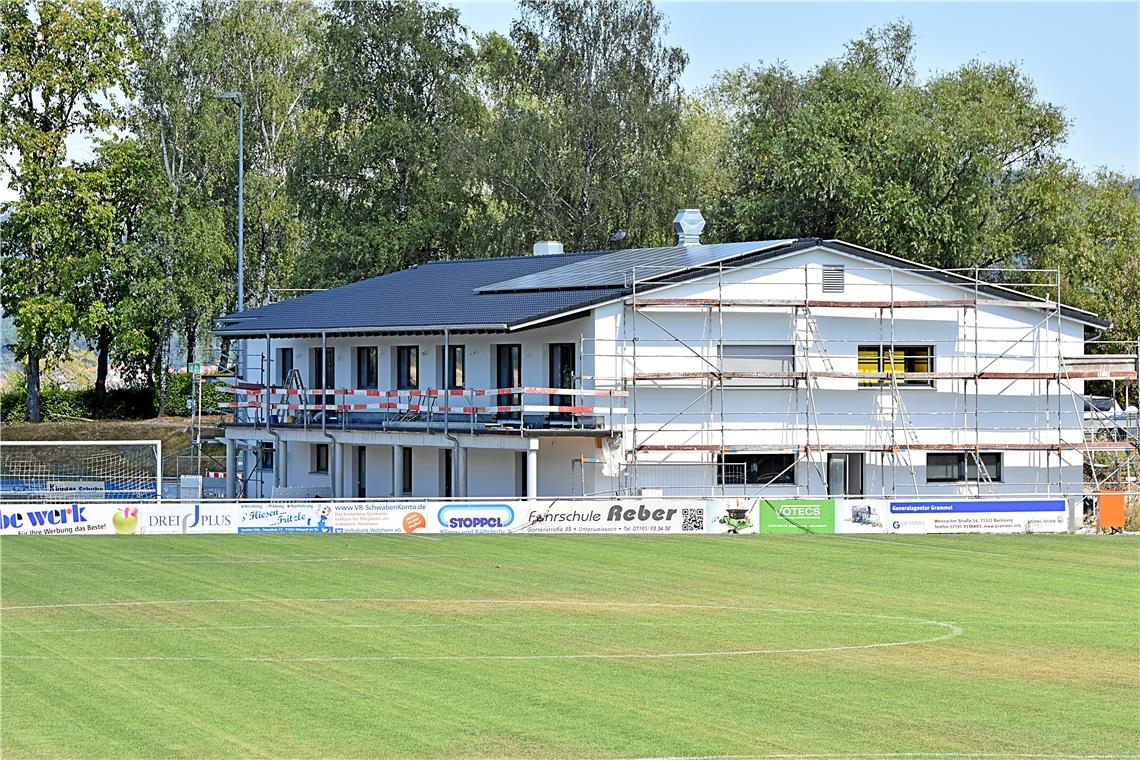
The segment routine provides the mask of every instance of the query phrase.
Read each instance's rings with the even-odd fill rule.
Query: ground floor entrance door
[[[839,453],[827,455],[827,495],[836,496],[848,495],[853,496],[861,496],[864,492],[863,476],[864,468],[864,453]]]
[[[454,469],[453,460],[453,449],[442,449],[441,464],[442,486],[442,496],[449,498],[453,496],[453,473]]]
[[[366,464],[366,446],[356,446],[356,469],[355,494],[356,498],[366,498],[366,473],[367,469]]]

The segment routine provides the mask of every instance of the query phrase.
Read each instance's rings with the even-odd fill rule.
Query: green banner
[[[760,534],[835,533],[835,503],[833,499],[759,499],[757,505]]]

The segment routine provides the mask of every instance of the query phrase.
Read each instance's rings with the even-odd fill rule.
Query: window
[[[722,351],[721,370],[726,373],[780,373],[793,372],[795,368],[794,346],[789,344],[765,345],[730,345],[723,345]],[[724,385],[758,387],[794,387],[796,379],[789,377],[727,377]]]
[[[521,369],[521,344],[501,344],[496,346],[496,364],[495,377],[498,388],[515,388],[522,386]],[[521,404],[521,394],[504,394],[497,396],[497,406],[516,406]],[[521,419],[521,412],[501,412],[496,415],[500,419]]]
[[[825,265],[822,271],[822,291],[826,293],[844,292],[845,286],[845,271],[843,265]]]
[[[462,389],[465,385],[465,347],[461,345],[448,345],[448,351],[445,384],[446,389]]]
[[[310,371],[311,388],[316,389],[332,388],[335,380],[335,351],[331,346],[325,351],[319,347],[312,349],[312,359]]]
[[[899,373],[926,373],[933,372],[933,348],[929,346],[884,346],[872,346],[860,345],[858,349],[858,373],[887,373],[892,376]],[[891,378],[860,378],[857,383],[861,387],[869,387],[891,385]],[[896,381],[899,386],[923,386],[934,387],[931,379],[905,378]]]
[[[852,496],[863,495],[863,481],[864,455],[860,453],[827,454],[827,494],[834,496]]]
[[[440,464],[442,480],[442,497],[449,498],[453,496],[453,450],[449,448],[440,449],[441,455],[441,459]]]
[[[258,468],[264,470],[272,470],[274,467],[274,447],[272,442],[264,441],[260,443],[258,454]]]
[[[926,466],[926,482],[931,483],[938,482],[985,481],[1000,482],[1002,478],[1002,457],[1000,453],[984,453],[977,455],[960,453],[931,453],[927,455]]]
[[[576,348],[573,343],[551,343],[549,347],[549,374],[548,381],[551,388],[566,389],[573,389],[575,384]],[[566,394],[557,394],[549,396],[548,403],[553,406],[574,406],[575,396]],[[550,419],[567,421],[571,416],[567,413],[551,413]]]
[[[278,385],[284,386],[288,383],[290,374],[294,368],[294,349],[290,347],[285,348],[280,348],[276,350],[278,372],[277,379]]]
[[[419,351],[418,346],[397,346],[396,383],[398,389],[415,389],[419,387],[418,372],[418,363]]]
[[[966,479],[977,481],[987,481],[1000,482],[1002,478],[1002,455],[998,453],[983,453],[977,456],[971,454],[967,456],[966,471]]]
[[[412,493],[412,479],[413,475],[412,460],[412,447],[403,447],[401,450],[401,486],[402,494],[408,495]]]
[[[795,458],[793,454],[724,454],[717,462],[717,483],[725,485],[744,485],[795,484],[794,464]]]
[[[328,444],[312,444],[311,449],[312,473],[327,473],[329,469],[329,448]]]
[[[367,450],[366,446],[356,446],[356,471],[355,492],[356,498],[367,498]]]
[[[361,389],[378,389],[378,348],[374,346],[356,348],[356,388]]]

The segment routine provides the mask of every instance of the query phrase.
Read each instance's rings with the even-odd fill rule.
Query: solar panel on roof
[[[698,267],[707,266],[748,254],[760,252],[792,243],[793,239],[622,250],[602,255],[583,261],[479,287],[479,293],[590,288],[616,288],[627,287],[636,275],[638,280],[663,277]]]

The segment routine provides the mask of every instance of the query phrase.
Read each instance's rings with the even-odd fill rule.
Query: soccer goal
[[[161,442],[156,440],[132,441],[0,441],[0,499],[11,501],[157,500],[161,492],[162,464]]]

